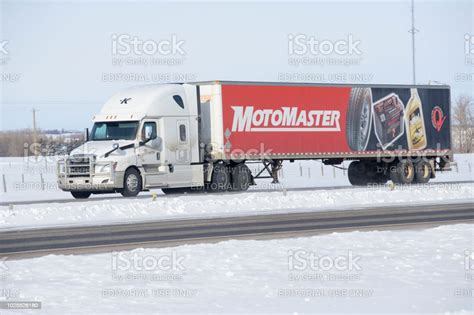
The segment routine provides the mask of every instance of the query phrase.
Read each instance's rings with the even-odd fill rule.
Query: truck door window
[[[182,98],[180,98],[182,97],[178,95],[174,95],[173,98],[176,103],[182,108],[184,109],[184,103]]]
[[[155,122],[145,122],[143,126],[142,133],[142,138],[143,140],[150,139],[148,138],[154,139],[157,137],[156,124]]]
[[[187,142],[186,127],[184,124],[180,124],[179,127],[179,133],[180,141],[183,142]]]

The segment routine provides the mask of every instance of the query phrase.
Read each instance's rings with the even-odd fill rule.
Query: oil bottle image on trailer
[[[449,126],[444,116],[444,128],[436,122],[428,125],[424,122],[438,116],[439,108],[443,108],[442,112],[449,113],[449,90],[445,90],[425,88],[396,88],[392,89],[386,88],[352,88],[349,100],[346,127],[346,133],[349,147],[354,151],[391,150],[405,149],[412,150],[437,149],[448,148],[450,144]]]

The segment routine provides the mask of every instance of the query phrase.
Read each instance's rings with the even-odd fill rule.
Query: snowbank
[[[474,184],[457,184],[453,184],[413,186],[400,186],[392,190],[387,186],[371,188],[364,188],[329,190],[265,192],[252,192],[216,195],[212,194],[199,194],[183,195],[178,197],[160,196],[155,201],[151,199],[113,199],[109,200],[67,203],[56,203],[12,206],[11,210],[8,206],[0,207],[0,229],[27,227],[37,227],[55,225],[79,225],[102,224],[162,219],[208,217],[236,215],[249,215],[309,211],[336,210],[355,210],[361,207],[368,206],[410,203],[408,204],[474,201]]]
[[[13,296],[10,300],[42,301],[42,310],[33,310],[30,314],[95,314],[99,313],[122,314],[190,313],[312,313],[371,313],[375,314],[394,313],[456,313],[471,314],[474,310],[472,300],[474,272],[473,238],[474,225],[452,225],[424,230],[358,232],[332,234],[312,237],[263,241],[228,241],[215,244],[204,244],[156,249],[137,249],[133,251],[79,256],[50,255],[38,258],[15,261],[5,261],[6,271],[2,271],[2,289]],[[316,259],[314,265],[305,265],[312,253]]]

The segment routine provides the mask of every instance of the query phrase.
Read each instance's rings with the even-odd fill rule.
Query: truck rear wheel
[[[252,177],[250,169],[243,163],[240,163],[232,167],[232,190],[237,191],[244,191],[248,189],[252,181]]]
[[[120,192],[124,197],[133,197],[138,195],[138,194],[142,189],[142,181],[140,173],[135,169],[133,168],[129,168],[125,173],[124,179],[123,188]]]
[[[92,192],[82,191],[71,191],[72,196],[76,199],[86,199],[90,197],[91,193]]]
[[[417,183],[423,184],[428,182],[431,177],[431,167],[428,161],[424,160],[420,160],[419,162],[415,163],[415,169],[414,182]]]
[[[390,177],[392,181],[396,184],[409,184],[413,182],[415,174],[415,169],[413,164],[410,160],[404,159],[405,160],[401,160],[391,167],[390,172]]]
[[[231,186],[231,178],[229,172],[229,168],[222,164],[218,164],[214,166],[211,181],[208,186],[210,191],[217,192],[221,192],[225,191],[230,190]]]
[[[366,168],[364,163],[360,161],[354,161],[349,165],[348,172],[348,178],[350,183],[355,186],[362,186],[367,185],[368,179],[367,173],[366,172]]]

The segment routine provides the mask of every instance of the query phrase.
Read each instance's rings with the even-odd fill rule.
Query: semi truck
[[[426,183],[440,171],[449,170],[452,159],[450,128],[450,87],[442,85],[364,85],[210,81],[203,82],[168,84],[153,84],[129,88],[114,94],[94,117],[91,131],[86,130],[86,142],[59,161],[57,171],[59,189],[71,192],[75,198],[88,198],[91,194],[119,192],[126,197],[135,196],[141,191],[158,188],[167,194],[193,190],[218,192],[247,190],[259,178],[271,178],[274,183],[278,182],[278,173],[285,161],[308,160],[321,160],[324,164],[339,167],[346,164],[348,180],[352,185],[383,184],[390,180],[397,184]],[[248,163],[263,163],[261,171],[252,174]]]

